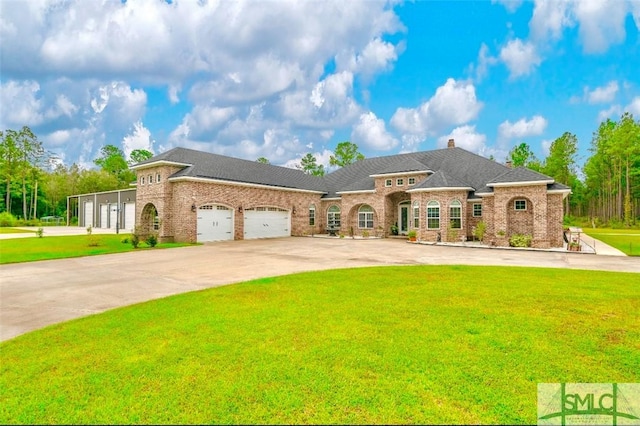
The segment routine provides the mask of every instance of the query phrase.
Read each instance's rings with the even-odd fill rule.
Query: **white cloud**
[[[639,29],[640,27],[640,7],[636,0],[556,0],[552,1],[542,0],[536,0],[533,15],[529,24],[531,31],[532,38],[537,41],[554,40],[561,39],[564,29],[577,25],[580,38],[585,53],[603,53],[613,44],[621,43],[625,38],[625,19],[628,13],[632,13]]]
[[[565,0],[543,1],[536,0],[532,17],[529,23],[531,34],[533,39],[538,40],[550,39],[555,40],[561,38],[564,28],[574,25],[571,16],[571,5],[570,0]]]
[[[579,31],[585,52],[590,53],[598,53],[605,52],[613,44],[617,44],[624,41],[626,34],[624,24],[625,18],[627,14],[627,2],[616,0],[592,0],[590,1],[578,1],[574,3],[574,11],[576,18],[580,24]]]
[[[347,70],[328,76],[317,83],[309,90],[298,90],[282,95],[276,107],[285,120],[289,120],[296,125],[308,127],[321,128],[325,130],[330,127],[338,127],[350,124],[358,117],[361,109],[353,97],[353,74]]]
[[[134,125],[133,133],[126,135],[123,139],[122,144],[122,148],[125,154],[126,158],[129,158],[131,152],[137,149],[148,150],[146,151],[154,152],[153,146],[155,141],[152,139],[150,131],[145,127],[141,121],[137,121]]]
[[[464,126],[454,128],[449,134],[438,138],[437,143],[439,148],[446,148],[449,139],[454,139],[456,146],[484,156],[487,150],[486,143],[486,135],[476,132],[476,129],[474,125],[466,125]]]
[[[640,96],[634,98],[630,104],[626,106],[625,111],[627,111],[634,115],[634,117],[636,120],[640,118]]]
[[[522,118],[514,123],[507,120],[500,124],[498,128],[498,135],[500,140],[507,140],[539,135],[544,132],[548,124],[546,119],[540,115],[536,115],[529,120]]]
[[[476,99],[475,88],[471,82],[459,81],[449,78],[444,85],[439,87],[434,95],[426,102],[416,108],[398,108],[391,119],[391,125],[403,134],[403,142],[415,144],[416,140],[421,140],[430,135],[435,135],[451,125],[460,125],[475,119],[482,108],[483,104]]]
[[[523,2],[523,0],[492,0],[493,5],[494,4],[498,3],[503,5],[508,12],[512,13],[516,11],[521,5]]]
[[[396,46],[391,43],[383,41],[379,38],[375,38],[368,43],[360,53],[351,52],[339,55],[336,59],[337,68],[350,71],[356,74],[361,74],[368,78],[381,71],[389,70],[398,57],[398,51],[403,46]]]
[[[598,123],[600,123],[605,120],[609,118],[610,119],[617,120],[617,119],[622,113],[622,109],[620,105],[613,105],[611,106],[605,110],[601,110],[598,114],[597,119]]]
[[[501,49],[499,57],[506,65],[510,72],[510,78],[512,79],[530,74],[533,69],[541,63],[541,59],[537,53],[535,45],[530,42],[524,42],[518,38],[510,41]]]
[[[282,163],[308,145],[321,146],[331,138],[336,130],[354,126],[363,110],[353,95],[355,83],[365,92],[367,81],[392,68],[403,48],[403,40],[391,42],[386,37],[405,30],[394,10],[396,3],[385,0],[304,2],[285,0],[275,2],[233,1],[168,2],[153,0],[89,2],[51,0],[3,2],[0,20],[0,54],[2,58],[3,96],[6,82],[15,81],[21,93],[3,101],[0,123],[24,125],[26,119],[43,127],[34,129],[38,134],[51,135],[51,144],[58,143],[61,134],[53,136],[54,129],[69,133],[66,159],[89,164],[102,145],[116,141],[133,144],[136,139],[135,123],[150,120],[145,117],[148,99],[143,86],[166,91],[166,103],[183,116],[157,149],[179,145],[251,159],[255,152]]]
[[[4,127],[21,127],[24,125],[33,126],[39,124],[43,121],[43,106],[39,98],[40,86],[36,81],[9,81],[0,85],[0,102],[3,106],[2,119],[2,123]]]
[[[543,140],[541,143],[542,150],[545,157],[549,155],[551,146],[554,141],[552,140]]]
[[[498,58],[494,57],[489,54],[489,50],[488,46],[484,43],[482,43],[478,55],[477,64],[475,67],[475,81],[479,82],[484,79],[488,73],[489,67],[494,65],[498,62]]]
[[[352,141],[357,144],[369,148],[380,151],[389,150],[398,145],[399,141],[387,132],[384,120],[377,118],[373,112],[369,112],[360,115],[359,122],[353,128],[351,135]]]
[[[608,103],[614,100],[619,88],[617,81],[610,81],[607,85],[595,88],[594,90],[590,91],[585,87],[585,99],[589,104],[604,103]]]

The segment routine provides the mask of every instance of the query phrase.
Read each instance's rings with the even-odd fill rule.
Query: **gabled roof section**
[[[181,167],[187,167],[191,165],[188,156],[182,151],[190,151],[183,148],[175,148],[155,156],[147,160],[138,163],[130,167],[131,170],[135,170],[162,165],[171,165]]]
[[[556,181],[548,176],[524,167],[517,167],[517,168],[508,170],[508,171],[488,181],[486,185],[490,187],[503,186],[515,186],[552,184]]]
[[[426,191],[454,189],[465,190],[469,191],[474,189],[470,185],[452,176],[441,170],[439,170],[406,192],[413,192]]]
[[[233,183],[276,187],[311,191],[324,193],[324,186],[322,177],[308,175],[299,170],[214,154],[182,148],[176,148],[133,166],[138,169],[140,165],[170,162],[186,166],[168,178],[172,180],[183,179],[202,179],[222,181]]]
[[[421,173],[433,173],[433,171],[427,169],[424,164],[420,162],[413,158],[409,157],[410,158],[405,158],[398,161],[381,170],[376,173],[371,175],[371,177],[379,177],[387,175],[414,174]]]

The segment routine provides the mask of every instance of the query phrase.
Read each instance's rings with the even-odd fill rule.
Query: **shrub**
[[[484,238],[486,231],[486,224],[484,221],[480,221],[476,226],[473,231],[473,236],[482,242]]]
[[[16,222],[16,218],[10,213],[5,211],[5,212],[0,213],[0,227],[13,227]]]
[[[158,241],[157,236],[155,233],[152,233],[148,235],[145,241],[150,247],[154,247],[157,245]]]
[[[99,246],[101,242],[99,237],[97,236],[89,236],[87,245],[90,247],[95,247]]]
[[[131,235],[131,237],[130,241],[133,247],[134,248],[138,248],[140,241],[139,235],[138,233],[134,231]]]
[[[129,237],[126,236],[122,238],[121,241],[122,244],[128,244],[129,242]]]
[[[368,231],[363,231],[362,233],[362,237],[364,238],[368,238],[370,234],[369,233]]]
[[[37,234],[38,238],[42,238],[43,236],[43,231],[44,231],[42,227],[39,227],[36,232],[36,236]]]
[[[519,234],[515,234],[510,237],[509,241],[509,245],[512,247],[529,247],[531,246],[532,238],[530,235]]]

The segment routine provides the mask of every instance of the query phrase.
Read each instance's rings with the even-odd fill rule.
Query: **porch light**
[[[238,212],[243,212],[243,207],[240,205],[238,208]]]
[[[295,215],[296,211],[295,206],[292,206],[292,215]]]
[[[196,207],[195,202],[193,205],[192,203],[191,210],[192,212],[196,212]]]

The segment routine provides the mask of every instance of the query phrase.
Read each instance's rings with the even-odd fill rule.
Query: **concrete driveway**
[[[412,244],[400,239],[380,239],[358,240],[331,238],[291,237],[279,239],[221,242],[204,245],[163,250],[153,250],[79,258],[4,265],[0,265],[0,340],[5,340],[51,324],[169,295],[224,285],[255,278],[307,271],[382,265],[453,264],[515,266],[532,266],[631,272],[640,273],[640,260],[631,257],[586,255],[578,253],[455,247]]]

